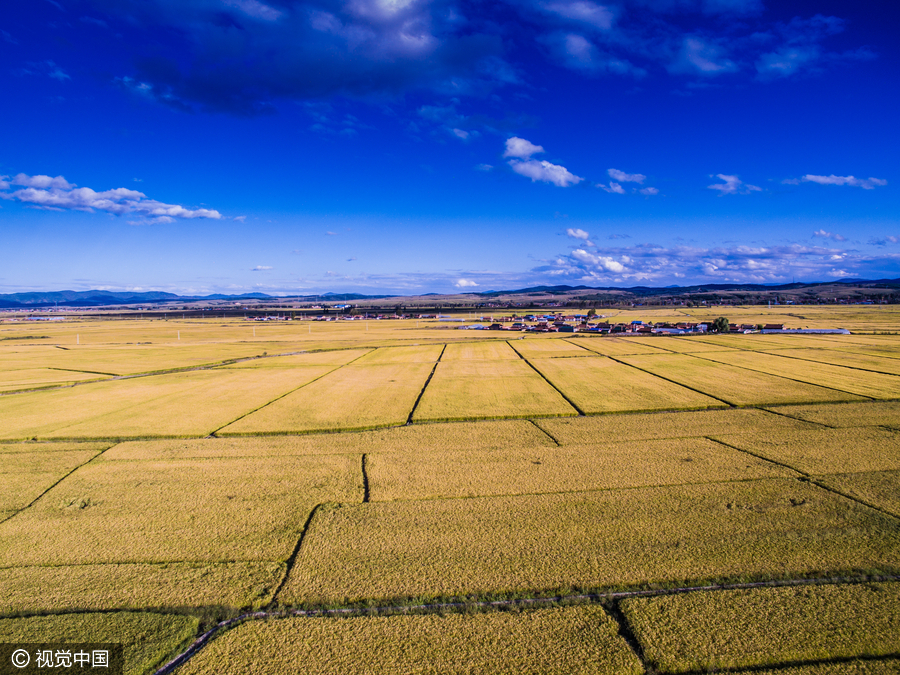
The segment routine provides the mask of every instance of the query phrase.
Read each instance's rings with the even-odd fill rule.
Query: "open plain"
[[[809,675],[900,672],[900,313],[895,306],[727,308],[731,321],[849,328],[850,335],[589,335],[460,330],[436,320],[390,320],[249,322],[239,319],[108,319],[100,315],[53,322],[0,321],[0,640],[122,641],[129,673],[470,672],[701,673],[711,669]],[[716,317],[699,308],[617,311],[616,320],[704,320]]]

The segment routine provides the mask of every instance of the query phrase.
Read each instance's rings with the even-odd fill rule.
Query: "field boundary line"
[[[804,422],[816,425],[825,429],[837,429],[841,427],[833,427],[823,423],[807,420],[797,417],[772,409],[774,406],[768,407],[759,407],[758,409],[790,420]],[[831,402],[836,405],[845,402]],[[796,404],[785,404],[788,405],[798,405]]]
[[[813,659],[785,661],[770,665],[726,666],[716,666],[714,672],[721,673],[735,673],[781,671],[800,667],[850,663],[861,661],[893,661],[900,660],[900,651],[888,654],[880,655],[861,655],[841,657],[833,657],[822,659]],[[680,675],[710,675],[710,668],[696,670],[678,671]],[[656,672],[663,673],[668,672],[659,668]]]
[[[342,368],[355,362],[370,352],[367,352],[345,364],[337,366],[317,377],[281,395],[276,397],[256,408],[243,414],[231,421],[221,426],[210,432],[207,436],[215,438],[215,434],[223,429],[252,414],[305,387],[337,371]]]
[[[811,480],[811,475],[806,472],[786,463],[782,462],[746,449],[738,447],[727,442],[716,438],[711,435],[703,437],[706,439],[723,446],[742,453],[747,454],[764,461],[790,470],[801,475],[805,480]]]
[[[535,420],[531,418],[527,418],[527,421],[537,428],[540,432],[548,437],[555,443],[556,447],[562,447],[562,445],[557,438],[556,438],[548,431],[542,428]]]
[[[660,379],[690,390],[702,395],[713,399],[725,404],[730,408],[743,407],[756,407],[754,406],[741,406],[696,388],[676,381],[653,372],[611,356],[605,356],[615,362],[628,367],[633,368],[639,371]]]
[[[417,397],[407,418],[405,426],[409,426],[413,424],[413,416],[427,388],[430,383],[443,356],[446,350],[447,344],[445,343],[437,359],[434,364],[432,369]]]
[[[587,414],[542,373],[509,342],[510,346],[529,367],[535,372],[551,387],[583,418]],[[562,417],[559,415],[555,415],[555,417]],[[591,350],[584,350],[589,352]]]
[[[770,356],[774,356],[788,358],[800,361],[832,366],[837,367],[846,368],[850,370],[856,370],[896,377],[900,377],[897,373],[893,373],[856,366],[839,364],[835,364],[823,361],[819,361],[811,358],[805,358],[791,355],[761,351],[759,352]],[[856,355],[852,352],[847,353],[851,356]],[[863,356],[872,356],[870,355],[860,355]],[[826,349],[822,351],[830,351]]]
[[[51,490],[76,471],[94,461],[116,444],[100,451],[95,455],[72,469],[42,492],[33,500],[25,506],[17,510],[12,514],[4,519],[0,520],[0,525],[10,520],[32,506]]]
[[[291,554],[285,562],[285,570],[284,575],[273,593],[268,607],[273,607],[277,601],[277,598],[287,581],[309,530],[314,517],[318,511],[325,503],[319,503],[312,508],[307,518],[301,531],[296,544]]]
[[[201,635],[185,650],[156,671],[153,675],[168,675],[197,653],[217,634],[248,621],[301,617],[375,616],[408,614],[412,612],[428,614],[451,610],[465,611],[474,608],[484,609],[553,606],[561,603],[582,604],[612,602],[634,597],[651,597],[699,592],[708,592],[769,587],[779,587],[846,584],[900,581],[900,576],[894,575],[877,576],[835,577],[776,580],[727,584],[713,584],[665,589],[618,591],[537,597],[506,600],[432,603],[412,605],[371,606],[352,608],[269,610],[246,613],[234,618],[222,621]],[[877,658],[893,658],[892,654]]]
[[[363,498],[362,503],[370,503],[370,486],[367,469],[367,460],[368,454],[363,452],[361,459],[361,468],[363,483]]]
[[[53,370],[65,372],[69,372],[84,373],[92,374],[103,375],[111,377],[117,377],[120,375],[116,373],[108,373],[100,371],[95,371],[79,369],[70,368],[48,367],[48,370]]]
[[[805,384],[860,397],[871,401],[878,400],[884,400],[863,394],[859,394],[838,388],[797,379],[783,375],[778,375],[764,371],[744,366],[739,366],[725,362],[701,356],[687,355],[719,365],[725,365],[746,370],[750,372],[755,372],[791,381]],[[770,353],[765,355],[772,356]],[[830,364],[821,364],[824,365],[832,365]]]

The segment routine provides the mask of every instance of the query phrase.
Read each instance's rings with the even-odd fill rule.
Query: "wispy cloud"
[[[870,239],[868,243],[871,245],[881,246],[885,246],[889,244],[895,244],[900,243],[900,237],[894,236],[888,236],[878,239]]]
[[[52,177],[44,175],[31,176],[20,173],[8,181],[4,180],[0,184],[0,199],[20,202],[34,208],[63,211],[72,210],[87,212],[101,211],[117,215],[136,215],[148,218],[153,222],[167,223],[179,219],[209,218],[219,220],[222,216],[218,211],[209,209],[190,209],[180,205],[170,204],[147,198],[144,193],[126,188],[118,188],[99,192],[87,187],[78,188],[75,184],[69,182],[62,176]],[[6,191],[12,186],[22,186],[21,190]]]
[[[720,195],[739,194],[747,194],[763,190],[759,187],[754,185],[744,183],[735,175],[716,174],[715,177],[724,182],[721,183],[708,185],[707,188],[719,191]]]
[[[274,268],[271,266],[261,265],[257,265],[250,270],[255,272],[260,271],[266,271],[271,270]]]
[[[461,278],[454,285],[458,288],[473,288],[478,286],[479,284],[471,280],[467,279]]]
[[[587,231],[577,228],[568,228],[566,231],[567,236],[572,238],[584,240],[588,240],[590,235]]]
[[[529,178],[534,182],[538,181],[550,183],[560,187],[567,187],[578,183],[585,179],[575,175],[562,166],[554,164],[544,160],[531,159],[532,155],[545,152],[543,147],[518,137],[512,137],[506,140],[506,148],[503,156],[509,158],[508,163],[511,169],[516,173]]]
[[[610,178],[621,183],[624,182],[634,182],[642,184],[646,177],[644,174],[630,174],[616,169],[610,168],[607,172]]]
[[[829,239],[836,241],[846,241],[845,237],[839,234],[828,232],[823,229],[819,229],[813,233],[813,237]]]
[[[872,177],[865,179],[860,179],[853,176],[837,176],[833,174],[828,176],[808,174],[798,179],[786,179],[781,182],[784,184],[792,184],[796,185],[805,182],[809,182],[823,185],[850,186],[859,187],[866,190],[871,190],[876,187],[887,186],[887,180]]]

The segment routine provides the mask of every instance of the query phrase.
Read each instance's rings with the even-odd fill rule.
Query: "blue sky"
[[[897,197],[900,9],[883,2],[736,0],[537,0],[483,2],[460,0],[34,0],[5,7],[0,22],[3,142],[0,146],[0,292],[97,288],[195,293],[262,291],[272,293],[417,293],[507,289],[540,284],[619,286],[900,277],[900,201]]]

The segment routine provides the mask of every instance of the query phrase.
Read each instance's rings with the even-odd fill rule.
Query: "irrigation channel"
[[[432,614],[446,611],[497,610],[573,604],[614,603],[631,597],[647,597],[726,590],[813,585],[847,584],[892,581],[900,581],[900,576],[887,575],[883,576],[816,578],[777,580],[728,584],[720,584],[646,590],[618,591],[560,596],[521,598],[507,600],[435,603],[414,605],[300,610],[266,610],[248,613],[220,622],[197,638],[188,648],[156,671],[153,675],[170,675],[197,653],[216,636],[245,622],[296,617],[310,617],[383,616],[409,614]],[[619,633],[641,660],[646,669],[642,651],[624,617],[616,606],[610,614],[619,626]],[[782,666],[767,666],[767,670],[776,670],[782,667],[795,667],[806,663],[791,662]],[[825,662],[843,662],[849,659],[832,659]],[[900,657],[900,655],[890,655],[883,658]],[[755,668],[743,668],[744,672]]]

